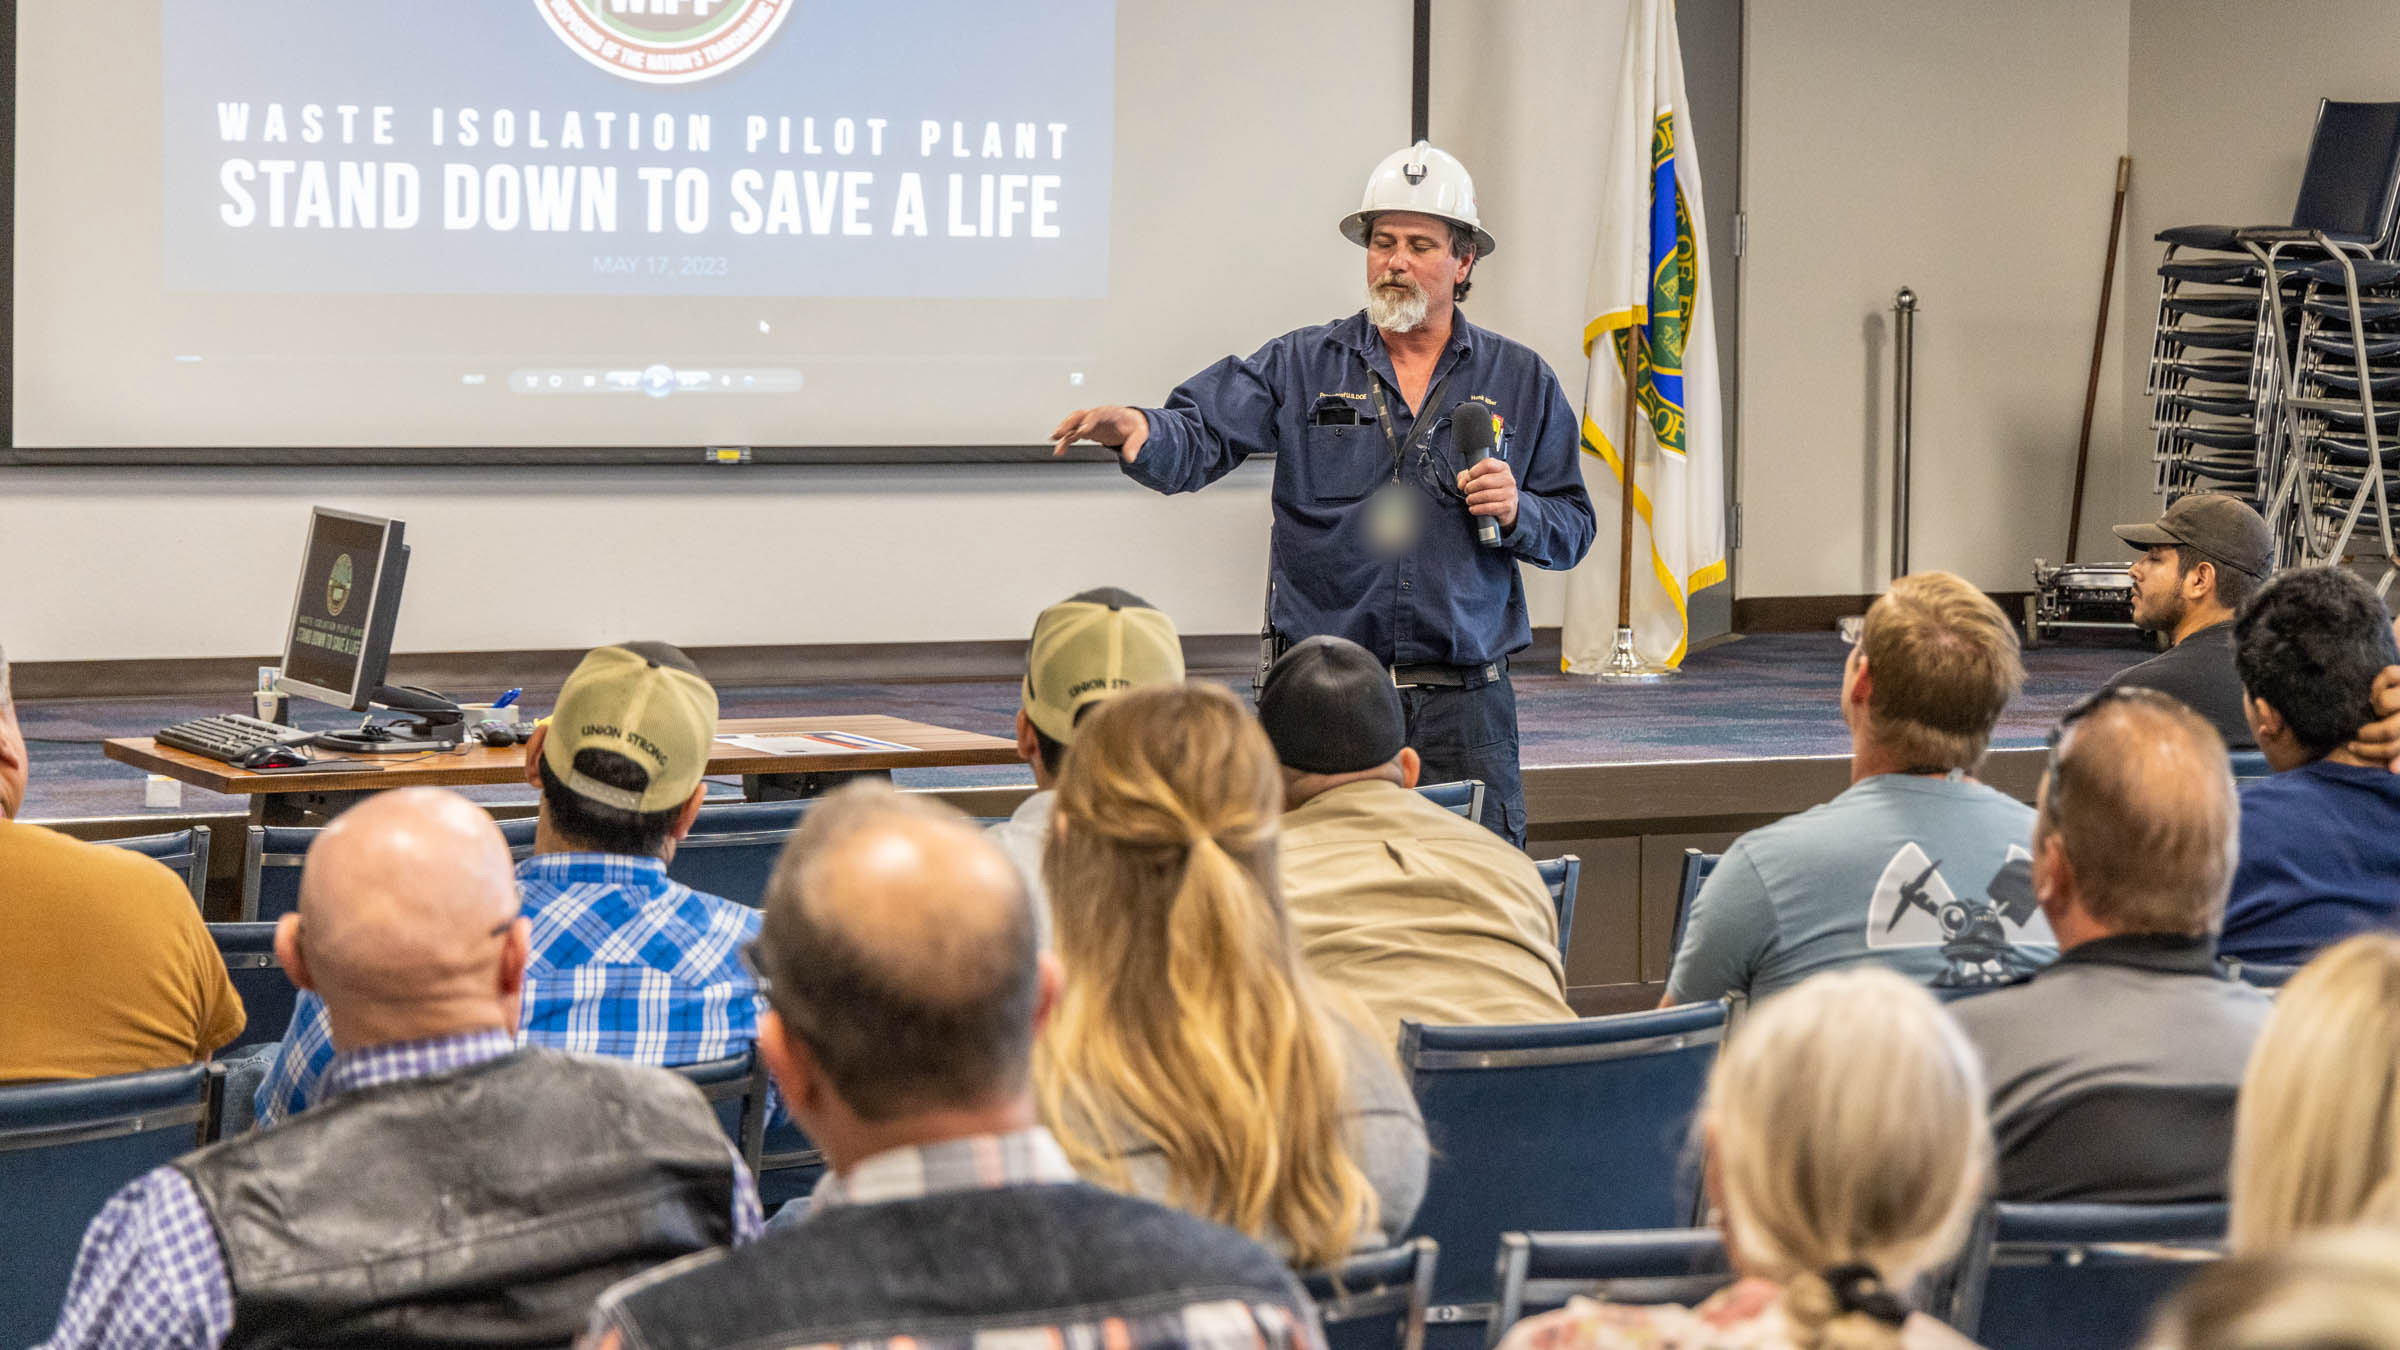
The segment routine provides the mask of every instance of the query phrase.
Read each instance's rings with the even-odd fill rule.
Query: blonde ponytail
[[[1793,1350],[1897,1350],[1902,1344],[1900,1324],[1885,1316],[1848,1305],[1825,1274],[1811,1271],[1795,1275],[1785,1283],[1781,1304],[1790,1331]]]
[[[1780,1281],[1796,1346],[1845,1350],[1880,1350],[1898,1344],[1894,1322],[1906,1314],[1891,1292],[1957,1251],[1990,1176],[1991,1141],[1980,1062],[1957,1026],[1924,989],[1883,968],[1861,967],[1820,975],[1764,1002],[1720,1052],[1701,1111],[1729,1247],[1740,1254],[1744,1272]]]
[[[1078,729],[1055,806],[1064,829],[1044,859],[1067,984],[1035,1053],[1035,1087],[1040,1114],[1084,1176],[1120,1190],[1132,1188],[1125,1154],[1153,1147],[1165,1161],[1170,1202],[1259,1238],[1279,1233],[1299,1266],[1326,1265],[1340,1258],[1376,1220],[1376,1196],[1347,1143],[1348,1074],[1339,1026],[1297,959],[1277,886],[1275,842],[1283,787],[1273,751],[1244,707],[1221,687],[1189,684],[1131,691],[1098,706]]]

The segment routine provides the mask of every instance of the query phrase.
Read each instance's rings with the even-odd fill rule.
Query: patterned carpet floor
[[[1847,752],[1848,738],[1836,707],[1845,647],[1831,633],[1757,634],[1691,656],[1681,678],[1665,686],[1611,690],[1526,665],[1515,671],[1524,764],[1529,768],[1565,764],[1780,757]],[[166,724],[213,713],[248,711],[246,693],[218,700],[160,698],[24,701],[18,709],[34,764],[24,820],[143,814],[144,776],[136,769],[105,759],[99,742],[109,737],[147,735]],[[722,715],[728,718],[879,713],[999,736],[1010,736],[1019,690],[1014,680],[874,685],[838,684],[730,689],[722,692]],[[2148,655],[2131,637],[2078,637],[2026,654],[2028,683],[1997,729],[1997,746],[2037,745],[2057,714],[2112,674]],[[903,786],[960,787],[1030,783],[1021,766],[912,771],[898,775]],[[177,814],[241,812],[244,801],[186,786]],[[297,703],[300,725],[327,730],[354,722],[355,716]],[[470,790],[470,795],[489,802],[530,802],[533,789],[512,786]],[[557,689],[528,687],[523,702],[535,713],[547,711]],[[739,780],[712,780],[712,795],[738,796]],[[1246,677],[1229,685],[1248,695]]]

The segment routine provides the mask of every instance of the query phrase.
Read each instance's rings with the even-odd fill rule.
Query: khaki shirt
[[[159,862],[119,849],[82,842],[43,827],[0,820],[0,1037],[0,1082],[107,1076],[188,1064],[204,1058],[242,1032],[246,1014],[186,885]]]
[[[1305,958],[1318,976],[1364,1003],[1394,1039],[1401,1019],[1444,1025],[1497,1025],[1572,1020],[1557,943],[1555,907],[1533,861],[1494,833],[1388,781],[1368,780],[1334,787],[1287,813],[1282,823],[1281,866],[1286,905]]]

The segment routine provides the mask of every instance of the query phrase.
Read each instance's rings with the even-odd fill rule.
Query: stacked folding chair
[[[2291,226],[2185,226],[2162,231],[2161,296],[2149,371],[2158,488],[2170,498],[2191,491],[2226,491],[2249,500],[2268,519],[2285,566],[2343,562],[2362,549],[2381,556],[2387,588],[2400,565],[2393,543],[2387,478],[2399,465],[2400,399],[2400,265],[2392,262],[2400,230],[2400,105],[2322,102]]]
[[[2381,586],[2387,591],[2400,564],[2394,545],[2391,476],[2400,465],[2400,290],[2400,263],[2337,257],[2298,269],[2305,282],[2288,394],[2285,460],[2278,471],[2274,521],[2285,558],[2306,565],[2334,563],[2371,550],[2384,564]]]
[[[2274,359],[2285,306],[2267,304],[2263,265],[2224,227],[2184,226],[2159,233],[2168,248],[2158,270],[2163,285],[2149,369],[2158,489],[2169,497],[2192,491],[2227,491],[2259,503],[2262,429],[2275,425],[2281,383]]]

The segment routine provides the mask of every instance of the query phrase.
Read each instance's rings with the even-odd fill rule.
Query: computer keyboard
[[[154,736],[158,744],[234,764],[258,749],[281,744],[299,744],[311,740],[314,734],[249,716],[226,714],[195,719],[160,729]]]

